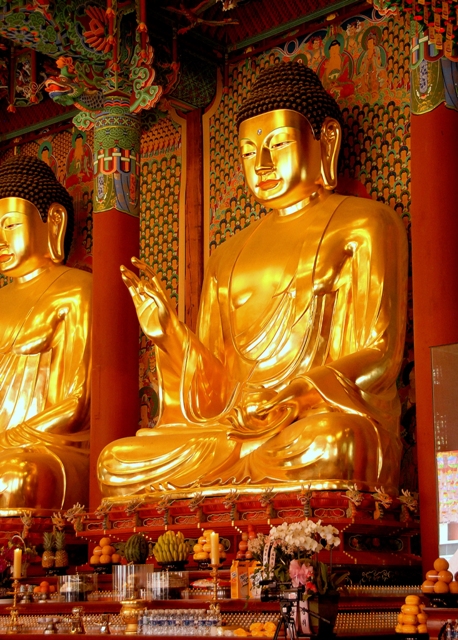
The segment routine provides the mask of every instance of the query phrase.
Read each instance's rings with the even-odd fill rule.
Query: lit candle
[[[212,532],[210,538],[211,552],[210,550],[211,564],[214,565],[219,565],[219,534],[215,532]]]
[[[14,550],[13,569],[13,578],[16,579],[20,579],[22,575],[22,549],[17,548]]]

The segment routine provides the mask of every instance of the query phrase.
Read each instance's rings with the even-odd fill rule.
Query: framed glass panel
[[[431,354],[433,385],[433,411],[436,463],[438,519],[439,525],[439,556],[447,558],[451,564],[450,568],[454,574],[458,569],[458,387],[458,344],[431,347]]]

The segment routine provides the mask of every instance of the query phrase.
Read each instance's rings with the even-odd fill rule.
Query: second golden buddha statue
[[[134,265],[145,271],[142,280],[123,266],[121,274],[132,295],[142,329],[155,343],[162,410],[156,428],[139,430],[136,436],[115,441],[99,457],[99,479],[104,496],[117,496],[179,487],[282,486],[305,483],[317,488],[344,488],[351,482],[366,490],[382,484],[388,492],[397,490],[400,455],[399,423],[400,407],[395,383],[403,354],[407,281],[407,244],[403,225],[392,210],[379,202],[334,194],[341,137],[340,110],[311,70],[297,63],[278,64],[262,73],[238,115],[240,150],[247,186],[258,201],[274,210],[224,243],[211,256],[205,275],[196,334],[190,331],[177,317],[157,276],[143,263],[133,258]]]
[[[33,156],[15,156],[0,166],[0,272],[13,281],[0,289],[0,508],[14,509],[28,508],[57,509],[74,506],[75,501],[87,501],[88,482],[90,403],[92,276],[86,272],[70,268],[64,264],[71,242],[73,226],[73,204],[68,193],[44,162]]]

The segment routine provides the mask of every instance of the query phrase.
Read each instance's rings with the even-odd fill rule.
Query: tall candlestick
[[[22,575],[22,549],[17,548],[14,550],[13,571],[13,578],[16,579],[20,579]]]
[[[211,552],[210,550],[211,565],[219,565],[219,534],[215,532],[212,532],[210,538]]]

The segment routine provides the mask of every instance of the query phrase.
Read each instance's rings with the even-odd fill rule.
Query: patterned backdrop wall
[[[143,117],[141,145],[140,213],[140,257],[161,277],[168,294],[178,312],[179,308],[178,290],[179,284],[179,247],[180,205],[182,206],[183,147],[182,142],[182,127],[177,118],[170,114],[156,111]],[[139,393],[140,397],[140,427],[153,426],[158,413],[157,378],[153,344],[141,331],[140,340]]]
[[[382,201],[392,207],[403,220],[410,241],[410,36],[408,23],[400,15],[382,15],[372,9],[297,39],[288,40],[282,45],[245,59],[230,67],[228,86],[223,89],[220,99],[208,115],[207,154],[204,175],[209,200],[205,203],[208,226],[208,256],[221,243],[252,221],[266,214],[266,210],[246,192],[238,149],[238,139],[235,121],[238,108],[262,70],[281,61],[293,61],[310,66],[318,75],[327,91],[335,97],[342,109],[344,127],[339,169],[339,192]],[[417,476],[415,426],[415,395],[411,287],[409,287],[409,311],[404,362],[398,384],[402,407],[401,433],[404,449],[400,486],[414,491],[418,489]]]

